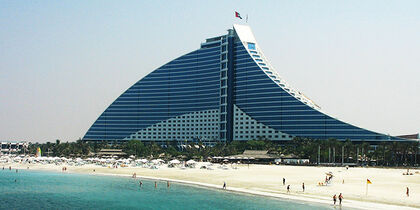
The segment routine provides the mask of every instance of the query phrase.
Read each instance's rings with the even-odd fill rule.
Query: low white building
[[[27,150],[28,146],[28,143],[26,142],[15,142],[3,141],[5,142],[1,142],[0,153],[3,154],[15,154],[20,152],[23,150]]]

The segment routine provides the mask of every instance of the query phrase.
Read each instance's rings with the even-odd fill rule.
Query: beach
[[[420,208],[420,170],[409,170],[414,175],[403,175],[407,169],[362,168],[326,167],[272,165],[235,164],[235,167],[220,168],[217,163],[212,166],[213,170],[199,169],[200,163],[194,168],[168,168],[165,164],[157,169],[138,167],[124,167],[114,168],[91,164],[79,166],[44,164],[12,163],[14,164],[3,164],[6,171],[9,166],[13,168],[36,170],[45,170],[61,172],[63,167],[67,167],[66,173],[81,173],[86,174],[132,176],[135,172],[138,179],[155,179],[222,189],[224,181],[227,185],[227,190],[260,195],[328,204],[332,204],[332,195],[343,193],[343,206],[364,209],[413,209]],[[320,181],[324,183],[326,176],[330,172],[334,175],[329,186],[319,186]],[[368,194],[366,195],[367,178],[373,183],[368,185]],[[406,197],[406,187],[410,188],[410,196]],[[306,184],[304,193],[302,189],[302,183]],[[290,185],[290,193],[286,189],[286,185]],[[283,177],[287,181],[283,186]]]

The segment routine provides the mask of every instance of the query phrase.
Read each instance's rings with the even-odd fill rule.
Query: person
[[[337,199],[336,194],[334,194],[333,199],[334,205],[336,205],[336,201]]]
[[[93,169],[93,173],[94,172],[97,170]]]
[[[140,188],[141,188],[143,184],[141,180],[139,182]]]
[[[133,173],[132,178],[136,178],[136,173]]]
[[[17,182],[17,179],[15,179],[15,182]]]
[[[302,185],[303,192],[305,192],[305,184],[303,182]]]
[[[341,194],[340,192],[338,199],[339,197],[339,204],[341,205],[343,198],[342,192]]]
[[[4,167],[3,165],[3,169],[4,171]]]
[[[224,182],[223,187],[223,189],[226,189],[226,182]]]
[[[16,173],[18,173],[18,169],[16,169]]]
[[[157,182],[155,180],[155,188],[157,188]]]
[[[290,185],[288,185],[287,188],[287,193],[290,193]]]
[[[283,178],[283,185],[285,185],[285,178]]]
[[[9,170],[11,170],[11,166],[9,166]]]
[[[167,188],[170,188],[170,184],[168,180],[167,183]]]
[[[344,184],[344,178],[342,181],[342,184]]]
[[[406,194],[408,198],[409,196],[409,189],[410,188],[406,187]]]

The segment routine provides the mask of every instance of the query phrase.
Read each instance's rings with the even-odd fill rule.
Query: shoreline
[[[229,186],[229,182],[227,182],[227,190],[222,190],[222,184],[218,185],[206,182],[200,182],[182,179],[178,179],[166,176],[157,176],[143,175],[140,171],[152,170],[152,169],[138,168],[124,168],[125,171],[112,171],[113,169],[109,169],[94,165],[90,165],[85,167],[81,166],[66,166],[69,170],[64,173],[68,173],[92,175],[109,176],[123,177],[132,178],[132,171],[134,171],[137,175],[136,179],[142,179],[160,181],[168,181],[180,184],[183,184],[196,187],[204,187],[204,188],[243,194],[246,195],[254,195],[275,198],[285,200],[289,200],[293,202],[300,202],[318,204],[334,207],[340,207],[340,205],[332,205],[332,199],[312,194],[298,194],[298,192],[292,193],[273,192],[272,190],[260,188],[256,189],[248,189],[239,187]],[[418,206],[391,204],[393,203],[376,202],[361,200],[348,199],[344,198],[342,206],[345,207],[360,209],[398,209],[405,210],[418,209]],[[19,164],[8,164],[4,167],[12,166],[12,169],[27,170],[27,167],[31,167],[29,169],[40,171],[60,172],[59,168],[63,167],[65,165],[47,165],[27,164],[23,165]],[[93,172],[93,170],[99,170],[99,172]],[[158,171],[162,169],[153,170],[154,171]],[[127,172],[131,169],[130,173]]]

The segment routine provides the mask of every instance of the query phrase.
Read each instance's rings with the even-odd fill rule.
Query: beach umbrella
[[[180,161],[176,159],[172,160],[168,163],[173,164],[180,164]]]
[[[158,164],[160,162],[156,159],[149,161],[154,164]]]
[[[139,159],[135,160],[135,162],[147,163],[149,161],[146,159]]]
[[[195,164],[197,162],[193,160],[189,160],[185,163],[190,164]]]

